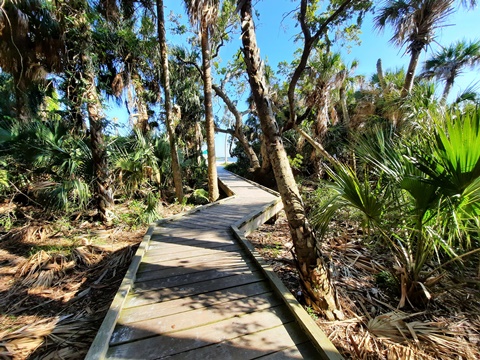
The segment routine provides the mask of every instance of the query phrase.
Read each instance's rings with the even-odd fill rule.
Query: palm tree
[[[402,97],[407,96],[411,91],[420,54],[434,39],[436,30],[444,25],[446,18],[454,12],[456,0],[385,0],[381,8],[379,13],[375,18],[375,27],[382,31],[387,25],[391,25],[394,29],[394,33],[390,41],[400,48],[407,44],[407,51],[411,56],[402,92]],[[475,6],[477,0],[462,0],[461,3],[465,5]]]
[[[329,273],[319,248],[313,231],[306,217],[303,202],[293,175],[274,114],[272,107],[272,103],[268,88],[256,39],[251,0],[238,0],[237,2],[241,17],[243,53],[252,94],[261,124],[263,134],[279,191],[282,199],[289,224],[290,231],[295,248],[295,253],[301,281],[308,305],[321,312],[331,319],[343,316],[338,310],[333,287],[330,282]]]
[[[209,200],[213,201],[217,200],[219,196],[219,192],[217,180],[216,160],[215,149],[215,128],[212,103],[212,85],[211,72],[210,34],[217,17],[220,0],[185,0],[186,9],[192,25],[197,26],[201,39],[204,98],[208,160],[208,176]]]
[[[457,42],[442,50],[436,53],[429,59],[425,62],[422,77],[429,78],[433,78],[434,77],[445,82],[445,86],[442,97],[443,101],[445,101],[454,83],[455,78],[466,68],[471,68],[471,69],[480,64],[480,40],[472,41],[468,43],[464,40]]]
[[[114,203],[108,164],[106,146],[103,131],[105,122],[97,84],[98,65],[95,58],[98,48],[93,39],[93,28],[88,15],[91,10],[89,3],[85,0],[75,2],[59,1],[57,10],[64,23],[71,21],[65,31],[66,55],[65,62],[75,61],[76,65],[68,64],[75,72],[66,74],[67,78],[71,77],[82,80],[76,83],[77,87],[71,91],[82,95],[77,96],[75,106],[81,107],[85,106],[90,126],[90,144],[93,162],[94,192],[98,213],[102,222],[109,223],[112,219],[112,208]],[[66,56],[70,53],[82,54],[72,59]],[[80,114],[81,110],[76,110]]]
[[[176,194],[177,200],[182,203],[183,197],[183,192],[182,177],[177,150],[172,114],[172,109],[170,85],[169,66],[168,61],[167,46],[165,32],[165,25],[163,4],[163,0],[157,0],[158,37],[160,46],[160,50],[162,69],[162,82],[164,90],[165,112],[166,112],[165,121],[166,126],[169,138],[171,158],[172,162],[172,171]]]
[[[0,16],[0,67],[13,76],[15,84],[16,108],[16,114],[19,121],[26,122],[32,114],[32,90],[39,86],[47,74],[60,68],[63,46],[63,40],[61,30],[50,2],[41,0],[19,0],[2,2]],[[42,101],[36,101],[38,105]]]

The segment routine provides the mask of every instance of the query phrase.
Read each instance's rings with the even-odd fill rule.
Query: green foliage
[[[288,158],[290,165],[293,169],[297,169],[297,170],[301,168],[303,160],[303,156],[300,154],[296,154],[294,158],[291,158],[289,155]]]
[[[144,187],[148,188],[152,186],[160,187],[162,184],[162,174],[168,172],[170,159],[167,140],[153,137],[150,135],[144,135],[137,129],[130,138],[123,139],[115,144],[111,153],[113,168],[118,184],[120,190],[130,197],[134,195]]]
[[[432,134],[424,132],[419,136],[408,141],[393,137],[387,132],[377,129],[371,137],[365,136],[357,143],[357,153],[366,165],[363,182],[348,166],[340,164],[328,172],[333,181],[329,186],[335,192],[334,196],[318,205],[311,221],[319,229],[321,234],[325,234],[330,220],[338,210],[347,207],[353,208],[363,214],[363,223],[371,233],[379,236],[392,250],[403,267],[395,273],[406,282],[409,297],[420,289],[427,276],[425,269],[427,264],[434,267],[441,266],[445,258],[457,258],[462,253],[479,246],[478,227],[480,212],[480,151],[478,147],[480,140],[480,109],[465,114],[455,113],[431,120],[436,124]]]
[[[208,203],[209,201],[208,195],[208,191],[204,189],[200,188],[199,189],[195,189],[189,199],[189,202],[196,205],[204,205]]]
[[[4,135],[0,137],[0,146],[3,150],[3,163],[7,163],[10,173],[9,178],[20,187],[24,186],[24,181],[28,181],[31,189],[45,205],[55,210],[63,210],[68,211],[78,208],[85,208],[90,200],[90,192],[89,185],[92,179],[91,154],[89,148],[82,138],[73,137],[62,123],[58,121],[43,122],[37,121],[24,126],[16,125],[5,126],[0,132]]]

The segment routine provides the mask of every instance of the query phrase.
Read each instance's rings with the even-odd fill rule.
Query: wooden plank
[[[160,335],[187,329],[197,327],[235,317],[245,314],[266,309],[280,305],[284,306],[281,299],[273,293],[263,294],[244,298],[226,303],[222,303],[208,307],[192,310],[187,313],[183,312],[162,317],[155,317],[155,313],[147,320],[126,324],[118,324],[113,333],[110,340],[110,346],[150,337],[154,335]]]
[[[220,257],[216,254],[211,255],[207,256],[203,256],[193,257],[181,259],[177,259],[166,261],[161,262],[161,266],[166,269],[178,267],[200,267],[206,264],[215,264],[215,262],[224,260],[231,261],[237,260],[238,261],[244,261],[240,253],[233,252],[224,255]],[[137,276],[145,272],[155,271],[158,270],[158,264],[152,263],[142,262],[137,272]]]
[[[157,266],[151,268],[151,271],[138,273],[137,271],[136,281],[139,282],[182,275],[201,272],[214,269],[221,271],[225,271],[234,267],[245,264],[245,263],[250,264],[253,260],[249,259],[245,260],[240,257],[232,258],[215,258],[215,261],[204,262],[199,265],[190,265],[186,266],[182,265],[173,267],[166,267],[155,265]]]
[[[204,230],[200,231],[193,229],[184,229],[161,227],[163,228],[157,228],[152,236],[152,241],[157,241],[157,238],[164,236],[171,236],[189,238],[198,237],[198,239],[207,239],[210,237],[216,238],[220,238],[231,233],[230,229],[220,230]]]
[[[190,273],[171,277],[163,277],[155,279],[139,281],[135,282],[132,291],[137,294],[144,291],[159,290],[166,288],[179,287],[199,282],[221,278],[239,274],[250,274],[257,266],[250,266],[246,263],[244,263],[224,269],[211,269],[199,272]]]
[[[238,243],[233,239],[233,235],[228,238],[221,239],[216,239],[212,241],[206,240],[202,240],[190,239],[190,241],[186,241],[181,243],[172,243],[156,244],[148,249],[149,253],[154,253],[155,250],[166,252],[175,253],[178,251],[189,251],[199,249],[206,249],[229,245],[234,245]]]
[[[232,301],[240,299],[245,297],[263,294],[271,291],[271,288],[267,282],[256,282],[227,289],[199,294],[188,297],[146,305],[142,307],[138,307],[123,309],[120,315],[118,322],[122,324],[127,324],[131,322],[141,321],[151,318],[152,314],[158,317],[174,314]]]
[[[216,224],[204,224],[195,222],[183,221],[182,222],[182,223],[173,224],[166,227],[164,228],[173,229],[194,229],[198,231],[203,230],[201,229],[209,230],[216,229],[220,230],[228,228],[228,226],[232,223],[222,223],[220,222]]]
[[[157,291],[147,291],[136,294],[130,293],[125,301],[124,308],[133,307],[161,301],[166,301],[196,295],[201,293],[230,288],[237,286],[260,281],[264,279],[264,275],[260,272],[257,271],[250,274],[245,274],[229,276],[222,278],[195,283],[180,287],[165,289],[160,293]]]
[[[292,320],[292,315],[282,306],[252,313],[199,327],[173,333],[166,335],[153,337],[131,343],[111,347],[108,354],[108,359],[140,359],[144,360],[157,359],[189,350],[199,348],[206,345],[218,343],[222,341],[234,338],[242,335],[256,332],[261,329],[277,326]],[[202,359],[193,356],[191,359]]]
[[[258,359],[267,360],[285,360],[300,359],[315,360],[319,358],[319,354],[315,347],[314,347],[310,341],[306,342],[268,355],[259,357]]]
[[[306,341],[307,337],[296,323],[289,323],[283,325],[235,338],[230,340],[181,353],[175,355],[169,358],[172,360],[179,359],[245,359],[254,359],[264,355],[273,353]]]
[[[233,245],[221,245],[217,247],[208,249],[199,249],[183,251],[179,251],[174,254],[166,254],[160,249],[155,249],[146,253],[145,257],[145,261],[152,263],[160,263],[165,260],[182,259],[192,257],[217,254],[220,257],[233,252],[238,252],[242,249],[239,245],[235,244]]]

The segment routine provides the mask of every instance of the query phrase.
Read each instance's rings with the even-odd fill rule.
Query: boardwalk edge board
[[[274,271],[265,261],[246,237],[247,235],[255,230],[251,226],[253,223],[244,218],[231,226],[233,233],[261,269],[270,282],[275,291],[283,300],[295,317],[301,327],[309,337],[314,345],[320,353],[324,360],[340,360],[344,359],[330,340],[310,316],[298,302]],[[278,208],[278,201],[274,201],[266,206],[262,210],[248,216],[252,215],[257,219],[263,219],[268,220],[268,215],[272,216],[279,212],[281,208],[273,215],[271,211]],[[243,226],[248,227],[246,232]]]
[[[137,250],[124,278],[114,298],[106,315],[88,352],[84,360],[92,360],[103,359],[108,351],[109,341],[113,332],[127,296],[134,283],[138,268],[144,256],[154,230],[154,226],[150,226],[144,236],[142,241]]]

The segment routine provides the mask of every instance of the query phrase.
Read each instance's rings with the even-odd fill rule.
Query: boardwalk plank
[[[156,265],[150,269],[152,271],[138,273],[136,281],[139,282],[156,279],[165,278],[199,272],[202,272],[213,269],[225,271],[233,267],[247,263],[248,265],[253,261],[249,258],[246,262],[239,256],[232,258],[227,257],[225,258],[218,258],[216,257],[212,260],[208,262],[203,262],[197,265],[190,264],[186,266],[165,267]]]
[[[204,264],[213,264],[217,261],[226,260],[244,260],[240,253],[231,252],[219,258],[217,254],[201,256],[191,257],[184,259],[175,259],[161,262],[161,266],[166,269],[168,268],[181,267],[190,267],[201,266]],[[143,262],[140,267],[137,273],[138,274],[145,272],[153,271],[158,270],[159,264],[147,262]]]
[[[160,249],[155,249],[150,252],[144,257],[144,261],[157,263],[166,260],[180,259],[189,257],[209,255],[218,254],[219,257],[224,255],[228,253],[235,253],[241,250],[240,246],[236,244],[232,245],[221,245],[217,247],[213,248],[205,249],[199,249],[183,251],[179,251],[174,254],[165,253]]]
[[[307,340],[307,336],[304,334],[296,323],[288,323],[283,326],[279,326],[250,334],[232,339],[232,340],[192,350],[169,357],[169,360],[191,359],[214,360],[220,359],[225,360],[235,359],[242,360],[254,359],[260,356],[270,354],[287,348],[303,342]]]
[[[314,360],[318,359],[318,352],[314,346],[312,345],[310,341],[306,341],[306,342],[265,356],[260,357],[257,359],[266,360],[281,360],[304,359],[309,359]]]
[[[166,288],[181,287],[187,285],[209,280],[211,280],[239,274],[251,274],[255,266],[250,266],[246,263],[236,265],[221,271],[214,269],[199,272],[189,273],[181,275],[164,278],[164,277],[157,279],[145,280],[140,282],[136,282],[133,291],[136,293],[144,291],[158,290]]]
[[[251,283],[252,283],[266,279],[260,271],[259,271],[251,274],[245,274],[229,276],[222,278],[200,282],[186,286],[174,288],[165,289],[161,292],[155,291],[148,291],[137,293],[130,293],[125,301],[124,308],[132,307],[162,301],[166,301],[199,294],[206,292],[214,291]]]
[[[188,297],[174,300],[158,302],[153,304],[145,305],[140,309],[139,307],[129,308],[123,310],[119,319],[119,323],[126,324],[133,322],[145,320],[151,318],[153,314],[159,317],[215,305],[240,299],[245,297],[263,294],[271,291],[271,288],[264,282],[257,282],[226,289],[203,293]]]
[[[280,306],[228,319],[218,322],[199,327],[173,333],[161,336],[156,336],[130,343],[110,347],[108,355],[108,359],[141,359],[145,360],[158,359],[208,345],[217,343],[243,335],[256,332],[262,329],[274,327],[293,320],[293,316],[287,310],[284,306]],[[202,359],[193,356],[191,359]]]
[[[160,335],[200,326],[243,315],[258,310],[266,309],[283,304],[281,300],[273,293],[263,294],[244,298],[226,303],[221,303],[210,307],[197,309],[184,313],[180,313],[157,318],[154,314],[147,320],[126,324],[125,325],[119,324],[112,335],[109,345],[115,345],[156,335]]]

